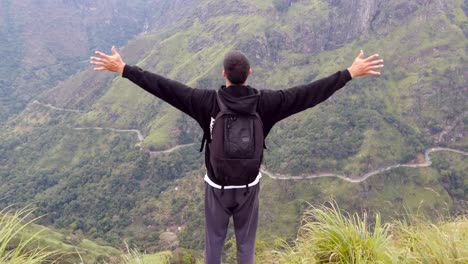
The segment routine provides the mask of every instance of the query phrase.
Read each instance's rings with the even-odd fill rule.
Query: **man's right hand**
[[[95,54],[100,57],[91,57],[91,59],[90,63],[94,65],[99,66],[93,69],[96,71],[102,71],[106,70],[112,72],[123,73],[124,68],[125,64],[120,55],[116,50],[114,46],[112,48],[112,55],[107,55],[99,51],[96,51]]]

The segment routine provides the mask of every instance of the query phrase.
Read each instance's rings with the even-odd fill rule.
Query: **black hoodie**
[[[259,91],[249,86],[237,85],[232,85],[228,87],[223,86],[218,90],[221,98],[228,108],[242,112],[247,112],[259,96],[259,102],[257,106],[257,111],[262,120],[264,128],[264,134],[266,138],[274,124],[287,117],[312,107],[326,100],[336,91],[343,87],[351,78],[348,70],[343,70],[324,78],[311,83],[282,90],[270,90],[264,89]],[[193,89],[183,84],[153,73],[145,71],[138,67],[126,65],[123,72],[122,76],[128,79],[150,93],[175,107],[195,119],[198,123],[207,137],[211,134],[210,127],[211,122],[220,110],[217,103],[216,94],[216,90],[200,89]],[[216,183],[216,179],[212,175],[211,166],[209,163],[209,145],[207,145],[205,152],[205,161],[208,177]]]

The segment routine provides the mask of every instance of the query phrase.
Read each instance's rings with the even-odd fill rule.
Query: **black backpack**
[[[259,172],[263,157],[264,139],[263,123],[255,107],[255,112],[244,114],[238,113],[228,108],[222,101],[217,92],[217,101],[220,111],[216,116],[212,131],[212,136],[210,144],[210,161],[213,171],[214,176],[221,185],[223,190],[225,186],[232,185],[245,185],[248,193],[248,184],[255,180]],[[256,104],[258,106],[258,98]]]

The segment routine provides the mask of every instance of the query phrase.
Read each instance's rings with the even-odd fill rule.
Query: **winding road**
[[[54,110],[61,111],[69,112],[80,113],[84,113],[84,111],[80,110],[73,109],[61,108],[53,106],[49,104],[45,104],[40,102],[36,100],[35,100],[31,103],[33,104],[37,104],[42,106],[47,107]]]
[[[79,127],[77,128],[72,128],[75,130],[104,130],[116,132],[121,133],[134,133],[136,134],[138,138],[138,142],[135,146],[141,147],[141,145],[145,138],[144,137],[141,131],[136,129],[118,129],[106,127]],[[173,152],[181,148],[187,147],[190,146],[195,145],[195,143],[188,143],[190,144],[185,144],[177,145],[171,148],[166,150],[154,151],[148,151],[148,153],[152,156],[160,154],[169,153]]]
[[[296,180],[311,179],[323,177],[336,177],[352,183],[359,183],[364,181],[370,177],[379,174],[383,172],[402,167],[415,168],[428,167],[432,165],[430,154],[436,152],[445,151],[457,153],[468,157],[468,152],[449,148],[435,147],[425,151],[425,160],[423,163],[415,164],[397,164],[380,168],[376,170],[367,173],[358,177],[352,177],[340,174],[326,173],[313,174],[309,175],[294,176],[282,174],[272,173],[262,166],[261,172],[276,180]],[[144,137],[140,130],[136,129],[118,129],[106,127],[83,127],[74,128],[74,130],[104,130],[122,133],[135,133],[138,138],[137,146],[141,147],[141,143],[144,141]],[[195,143],[178,145],[166,150],[156,151],[149,151],[150,156],[166,153],[170,153],[179,149],[182,148],[194,145]],[[45,104],[36,100],[31,103],[41,105],[55,110],[62,111],[79,113],[83,113],[84,111],[73,109],[61,108],[55,107],[49,104]],[[439,141],[443,137],[444,133],[443,131],[439,137]]]
[[[397,164],[385,167],[380,168],[376,170],[369,172],[361,176],[357,177],[351,177],[343,175],[330,173],[325,173],[308,175],[294,176],[287,175],[281,174],[276,174],[269,171],[262,167],[261,171],[265,174],[274,179],[279,180],[295,180],[310,179],[324,177],[336,177],[349,182],[354,183],[359,183],[364,181],[370,177],[379,174],[383,172],[402,167],[417,168],[424,167],[428,167],[432,165],[431,159],[429,155],[434,152],[447,151],[456,153],[468,156],[468,152],[447,148],[437,147],[429,149],[425,152],[425,160],[423,163],[415,164]]]
[[[83,128],[79,127],[77,128],[72,128],[75,130],[104,130],[122,133],[126,133],[131,132],[129,133],[134,133],[137,135],[139,143],[140,143],[144,140],[144,136],[142,134],[140,130],[134,129],[118,129],[106,127],[85,127]]]
[[[150,156],[151,155],[155,155],[165,153],[170,153],[175,151],[181,148],[192,146],[196,144],[197,143],[191,143],[187,144],[184,144],[178,145],[166,150],[156,151],[149,151]]]
[[[119,129],[107,127],[77,127],[73,130],[98,130],[111,131],[119,133],[135,133],[138,139],[137,147],[141,145],[145,138],[140,130],[136,129]],[[31,104],[37,104],[54,110],[61,111],[79,113],[84,113],[85,111],[75,109],[63,108],[56,107],[50,104],[46,104],[38,101],[39,100],[34,100]],[[148,153],[151,155],[155,155],[163,153],[170,153],[182,148],[194,145],[196,143],[191,143],[189,144],[185,144],[177,145],[171,148],[166,150],[156,151],[149,151]]]

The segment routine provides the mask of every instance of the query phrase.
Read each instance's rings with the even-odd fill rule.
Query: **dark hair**
[[[249,74],[250,66],[249,60],[247,58],[242,52],[235,50],[227,53],[224,59],[224,71],[225,69],[227,79],[233,84],[242,84],[246,81]]]

